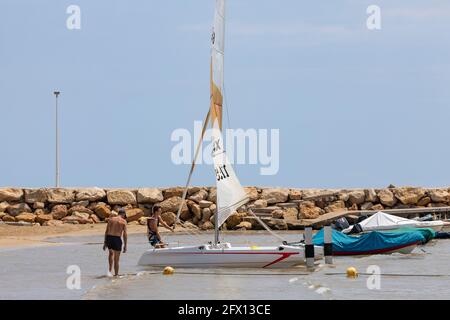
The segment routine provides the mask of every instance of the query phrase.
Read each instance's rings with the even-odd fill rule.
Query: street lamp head
[[[53,92],[56,97],[58,97],[58,96],[60,93],[60,91],[55,91]]]

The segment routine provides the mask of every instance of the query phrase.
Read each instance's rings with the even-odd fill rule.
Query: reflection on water
[[[66,243],[62,246],[31,248],[16,250],[0,250],[0,299],[258,299],[450,299],[448,262],[450,257],[450,241],[442,240],[417,249],[410,255],[393,254],[362,257],[340,257],[334,259],[335,266],[319,266],[313,274],[300,267],[284,270],[242,269],[176,269],[173,276],[163,276],[160,270],[142,268],[136,265],[141,253],[149,247],[143,235],[131,235],[129,241],[129,252],[122,256],[121,273],[125,275],[116,279],[105,278],[107,266],[106,253],[101,250],[103,237],[55,238],[55,241]],[[278,244],[277,240],[264,233],[244,234],[226,234],[224,239],[236,245],[263,245]],[[81,290],[70,290],[66,288],[67,270],[68,265],[78,265],[81,270]],[[371,290],[366,286],[370,276],[365,274],[368,267],[373,265],[379,266],[382,274],[379,290]],[[199,239],[184,235],[175,234],[166,236],[169,243],[198,244]],[[345,270],[350,266],[354,266],[362,274],[356,279],[346,279]],[[283,235],[290,241],[298,240],[298,234],[288,233]],[[211,234],[201,234],[203,242],[211,241]]]

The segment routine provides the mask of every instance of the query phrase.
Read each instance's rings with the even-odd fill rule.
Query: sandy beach
[[[102,223],[101,224],[77,225],[66,224],[59,226],[22,226],[0,225],[0,248],[17,248],[33,246],[44,246],[59,245],[57,243],[46,240],[52,237],[61,236],[99,236],[104,234],[106,226],[106,224]],[[128,225],[128,234],[137,234],[146,232],[145,226],[139,225]],[[170,232],[162,228],[161,232]]]

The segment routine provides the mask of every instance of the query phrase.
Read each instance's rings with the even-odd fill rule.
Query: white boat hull
[[[138,264],[142,266],[161,267],[168,266],[186,268],[287,268],[305,264],[304,247],[283,245],[268,247],[259,247],[255,246],[247,247],[232,247],[228,242],[217,246],[209,245],[180,247],[156,249],[151,249],[145,252],[140,259]],[[315,260],[323,258],[323,248],[315,246]]]

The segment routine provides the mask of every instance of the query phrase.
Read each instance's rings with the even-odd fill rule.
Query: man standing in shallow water
[[[109,255],[108,259],[109,263],[109,269],[108,276],[112,276],[112,270],[114,265],[115,276],[119,276],[119,262],[120,256],[122,249],[122,235],[123,237],[123,253],[126,253],[127,249],[127,228],[126,213],[124,209],[119,210],[119,215],[114,215],[109,218],[105,233],[105,238],[104,243],[103,250],[109,249]]]

